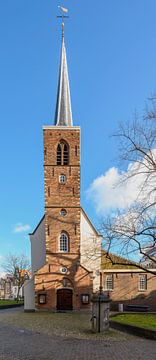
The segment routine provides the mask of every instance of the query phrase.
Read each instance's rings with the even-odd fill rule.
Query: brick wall
[[[76,265],[76,259],[71,259],[70,267],[68,267],[68,273],[64,275],[60,273],[60,268],[61,264],[58,263],[57,258],[55,263],[53,261],[51,265],[47,263],[43,268],[39,270],[35,276],[35,291],[36,295],[35,300],[35,304],[36,308],[41,309],[56,310],[57,302],[57,290],[64,288],[72,289],[73,293],[73,309],[77,310],[82,309],[86,309],[90,308],[90,303],[83,305],[81,301],[81,295],[88,293],[91,299],[92,289],[92,281],[89,272],[82,267]],[[42,305],[38,303],[38,296],[41,294],[46,294],[46,303]],[[67,259],[64,263],[67,267],[69,263]],[[52,262],[54,259],[52,257]]]
[[[111,291],[107,291],[105,286],[107,273],[103,273],[103,277],[102,282],[104,291],[105,291],[110,294],[109,295],[112,301],[112,305],[111,306],[113,307],[119,303],[123,303],[126,307],[127,304],[137,304],[141,305],[145,304],[149,305],[151,310],[155,310],[156,312],[156,275],[148,274],[149,273],[146,274],[147,278],[147,289],[145,290],[139,290],[139,276],[146,273],[140,272],[128,272],[122,273],[118,272],[114,273],[112,271],[113,277],[113,290]]]
[[[46,247],[46,265],[36,272],[35,279],[36,308],[56,309],[57,304],[57,290],[63,288],[68,288],[72,290],[73,309],[77,309],[83,307],[87,308],[88,305],[82,305],[81,298],[81,294],[85,292],[91,295],[93,286],[89,271],[80,266],[80,177],[80,129],[76,127],[68,128],[67,127],[48,127],[44,128],[44,168],[45,190],[45,225]],[[61,140],[65,141],[69,147],[69,161],[68,165],[57,165],[57,147]],[[67,233],[69,240],[69,247],[68,252],[60,252],[60,234],[63,232]],[[46,304],[39,304],[38,297],[41,293],[46,294]],[[59,182],[59,175],[66,175],[66,181],[64,185]],[[62,266],[67,269],[66,275],[61,273]],[[66,215],[62,216],[59,211],[62,209],[66,210]]]

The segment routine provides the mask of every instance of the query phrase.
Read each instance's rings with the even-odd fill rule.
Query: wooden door
[[[57,292],[57,310],[72,310],[73,306],[72,305],[72,296],[73,294],[71,289],[59,289]]]

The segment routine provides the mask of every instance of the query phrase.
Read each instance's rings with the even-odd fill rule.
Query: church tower
[[[91,294],[99,290],[100,282],[101,250],[101,236],[95,228],[85,212],[80,206],[80,127],[73,125],[67,62],[64,35],[64,23],[62,20],[62,37],[60,65],[58,86],[54,125],[49,125],[43,126],[44,140],[44,178],[45,200],[45,212],[43,217],[35,229],[30,235],[31,249],[32,277],[25,288],[25,310],[35,309],[40,310],[76,310],[90,308]]]
[[[80,127],[73,126],[69,84],[65,45],[64,40],[64,24],[62,24],[62,42],[60,68],[58,88],[55,118],[55,126],[44,126],[44,168],[45,190],[45,205],[46,239],[46,259],[49,263],[51,256],[59,258],[60,264],[63,266],[64,259],[75,260],[79,259],[80,251]]]

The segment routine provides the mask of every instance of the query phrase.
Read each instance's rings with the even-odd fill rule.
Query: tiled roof
[[[135,263],[133,265],[129,260],[114,254],[109,254],[109,258],[107,255],[107,252],[103,250],[102,250],[101,267],[103,270],[106,269],[125,269],[134,269],[136,268]]]

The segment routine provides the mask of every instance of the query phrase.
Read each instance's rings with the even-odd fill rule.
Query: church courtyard
[[[135,359],[152,360],[155,358],[156,350],[156,342],[133,336],[110,329],[106,334],[92,334],[90,330],[90,313],[24,313],[22,309],[12,309],[8,310],[1,310],[0,315],[0,360],[56,360],[65,360],[69,359],[80,360],[98,360],[109,359],[114,360],[118,359],[129,360]]]

